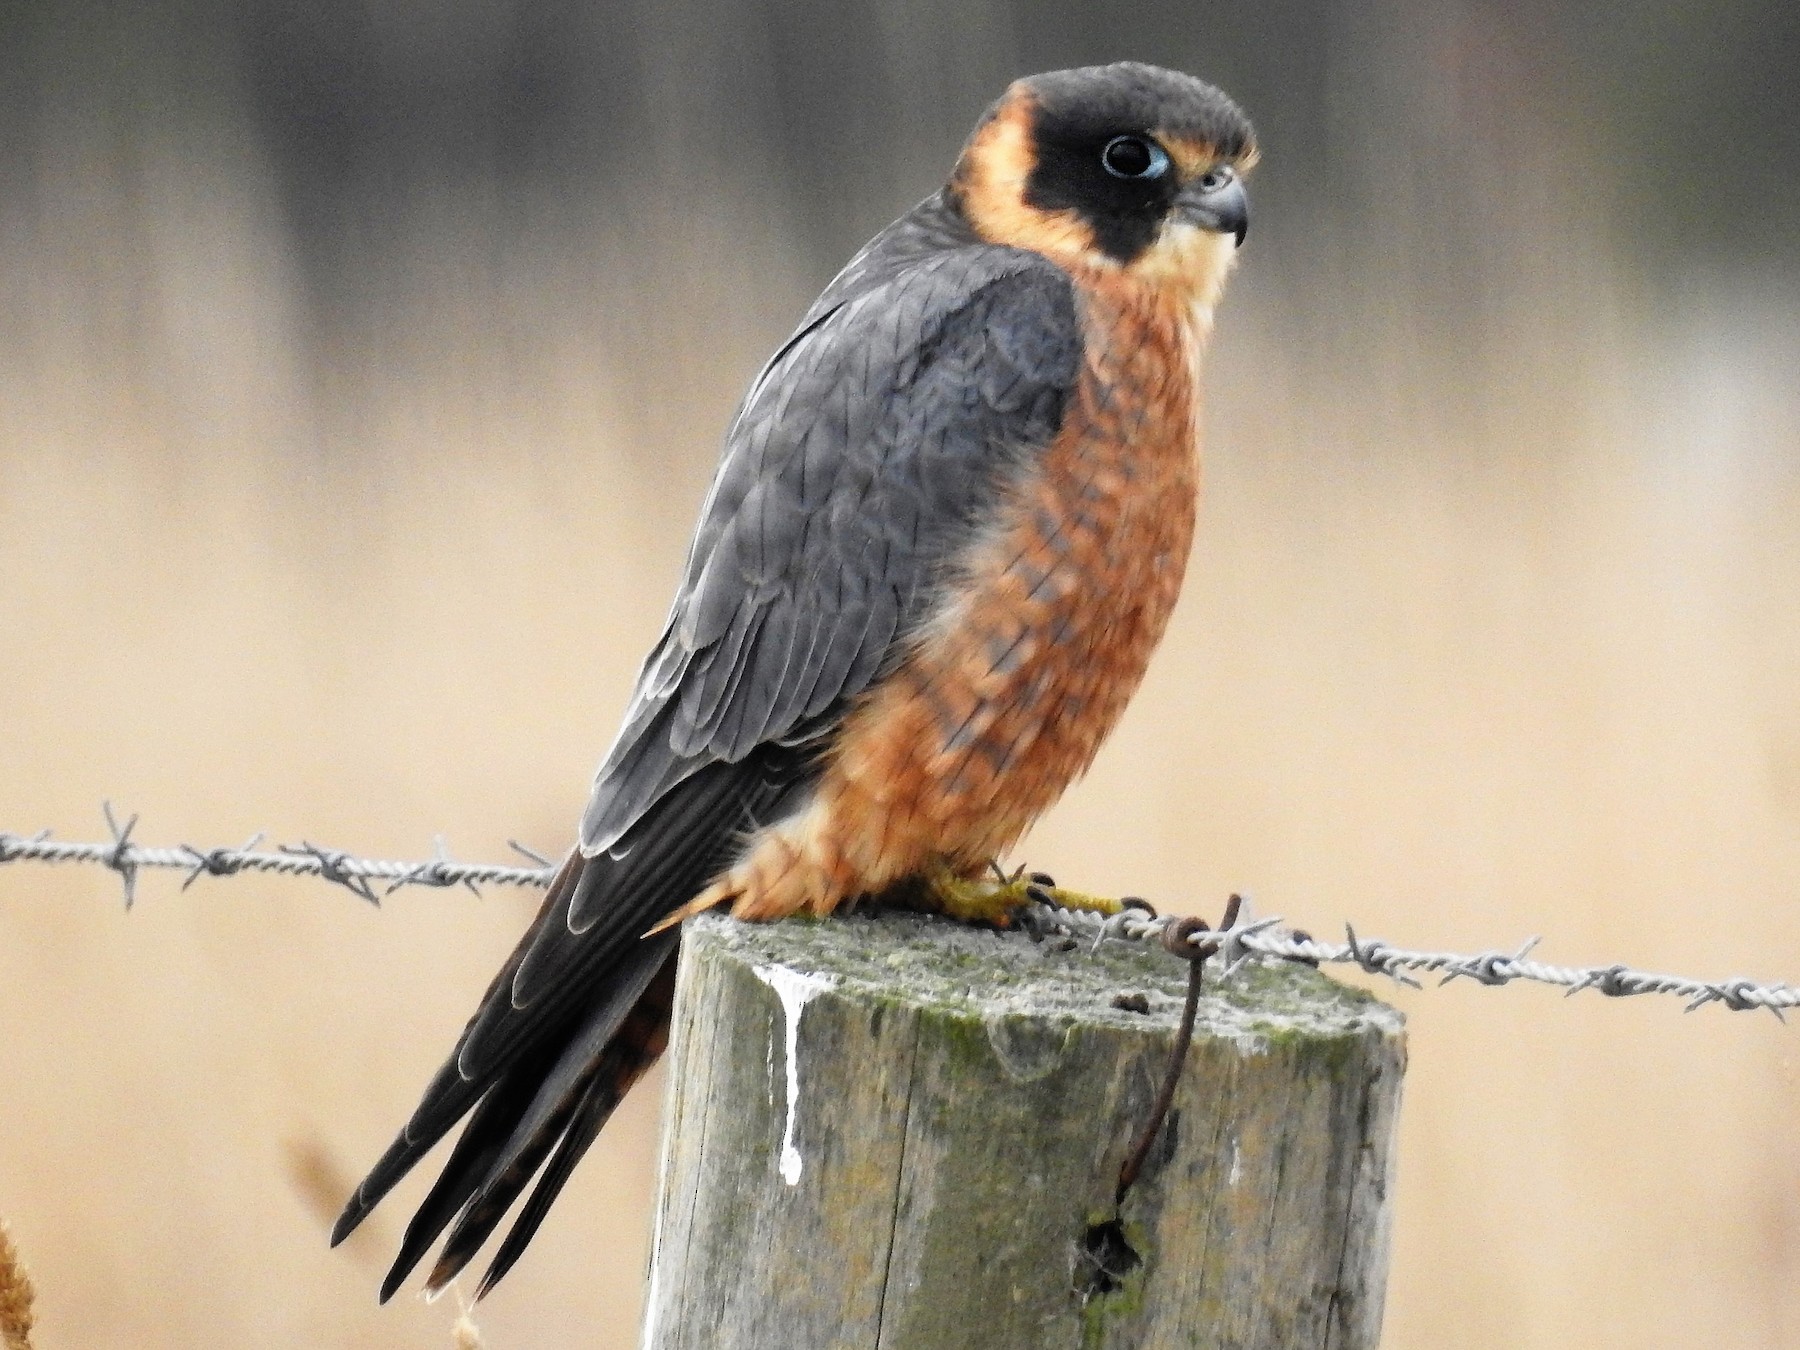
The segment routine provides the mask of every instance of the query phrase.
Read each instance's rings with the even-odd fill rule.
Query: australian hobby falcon
[[[497,975],[408,1124],[352,1196],[332,1235],[339,1242],[453,1124],[470,1119],[409,1228],[381,1295],[389,1296],[446,1228],[450,1233],[428,1283],[441,1288],[465,1266],[535,1175],[539,1180],[482,1281],[483,1294],[513,1265],[609,1114],[666,1044],[680,916],[720,904],[742,918],[769,919],[919,885],[955,904],[1088,765],[1137,686],[1178,594],[1196,517],[1199,361],[1247,218],[1241,178],[1256,157],[1251,126],[1232,100],[1200,80],[1144,64],[1045,73],[1013,84],[977,125],[946,186],[878,234],[829,286],[754,381],[730,427],[669,618],[642,670],[620,734],[600,769],[579,833],[534,922]]]

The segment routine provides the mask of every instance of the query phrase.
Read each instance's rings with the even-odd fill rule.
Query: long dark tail
[[[470,1117],[444,1168],[409,1225],[379,1296],[386,1302],[442,1233],[450,1234],[427,1282],[435,1291],[463,1270],[537,1174],[538,1182],[482,1279],[477,1296],[483,1295],[516,1263],[576,1165],[627,1091],[654,1062],[666,1046],[676,967],[677,931],[642,936],[728,863],[744,830],[779,810],[804,783],[791,754],[772,751],[734,765],[712,764],[668,792],[613,849],[588,857],[574,851],[559,870],[531,927],[493,980],[447,1061],[429,1085],[410,1120],[350,1198],[331,1235],[333,1246],[345,1239],[405,1174],[464,1116]]]
[[[673,944],[655,941],[647,955],[536,1085],[523,1073],[515,1084],[504,1078],[484,1098],[434,1187],[409,1225],[399,1253],[381,1288],[382,1301],[390,1297],[447,1225],[450,1233],[426,1282],[429,1290],[441,1289],[469,1263],[540,1168],[537,1184],[482,1278],[475,1297],[482,1297],[514,1266],[574,1169],[628,1090],[652,1066],[667,1044],[676,964]]]

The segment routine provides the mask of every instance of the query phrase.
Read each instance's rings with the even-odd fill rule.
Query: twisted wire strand
[[[107,842],[76,842],[53,839],[47,831],[28,836],[0,831],[0,864],[26,861],[99,865],[111,869],[123,879],[128,908],[135,899],[135,878],[139,869],[175,869],[187,872],[184,888],[203,875],[227,876],[246,871],[293,876],[315,875],[344,886],[371,903],[379,901],[371,882],[387,882],[383,895],[406,886],[506,886],[547,887],[556,869],[551,861],[515,843],[513,847],[531,861],[529,865],[460,862],[449,857],[440,841],[434,858],[420,862],[370,859],[309,843],[258,851],[261,834],[241,846],[201,849],[185,843],[174,847],[148,847],[133,842],[130,835],[139,817],[134,815],[121,824],[108,805],[105,816],[114,838]]]
[[[1252,956],[1314,964],[1346,964],[1418,988],[1414,974],[1439,974],[1439,985],[1463,978],[1491,987],[1523,981],[1562,987],[1571,995],[1591,990],[1612,998],[1656,994],[1684,999],[1687,1012],[1712,1003],[1734,1011],[1767,1010],[1783,1020],[1783,1010],[1800,1007],[1800,987],[1736,977],[1716,981],[1639,970],[1618,963],[1601,966],[1562,966],[1529,959],[1537,937],[1514,950],[1465,953],[1403,949],[1378,938],[1360,938],[1348,924],[1344,943],[1326,942],[1285,927],[1277,917],[1251,917],[1245,908],[1222,930],[1199,930],[1183,940],[1206,947],[1219,958],[1226,978]],[[134,901],[136,876],[141,869],[185,870],[184,890],[202,876],[228,876],[246,872],[319,877],[345,887],[368,903],[380,903],[373,883],[385,883],[382,896],[404,887],[493,886],[547,887],[556,869],[551,861],[513,842],[530,865],[462,862],[449,857],[441,839],[431,860],[403,861],[370,859],[309,843],[263,851],[260,834],[237,848],[151,847],[134,843],[135,814],[121,824],[109,805],[104,809],[112,839],[101,843],[54,840],[47,830],[30,836],[0,831],[0,865],[22,862],[99,865],[120,876],[128,909]],[[1025,926],[1064,938],[1162,943],[1175,918],[1132,907],[1110,916],[1036,900],[1026,907]]]
[[[1491,987],[1524,981],[1564,988],[1569,996],[1589,989],[1614,998],[1658,993],[1687,1000],[1686,1012],[1715,1002],[1732,1011],[1768,1010],[1784,1021],[1783,1010],[1800,1006],[1800,988],[1786,983],[1760,983],[1744,977],[1710,980],[1638,970],[1620,963],[1598,966],[1561,966],[1527,959],[1540,940],[1535,936],[1514,951],[1492,950],[1473,954],[1402,949],[1378,938],[1361,938],[1346,924],[1346,942],[1333,944],[1280,926],[1278,917],[1246,918],[1224,931],[1197,933],[1191,943],[1216,942],[1228,974],[1251,955],[1314,964],[1349,964],[1415,988],[1422,987],[1412,972],[1440,974],[1439,986],[1463,977]],[[1052,930],[1102,940],[1163,941],[1164,930],[1177,920],[1130,910],[1110,917],[1049,906],[1045,918]]]

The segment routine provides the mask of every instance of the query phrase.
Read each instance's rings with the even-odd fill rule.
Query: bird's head
[[[989,242],[1031,249],[1065,265],[1113,270],[1206,303],[1215,299],[1247,230],[1247,201],[1241,180],[1257,158],[1253,128],[1244,114],[1223,92],[1191,76],[1135,62],[1038,74],[1015,82],[977,125],[949,183],[951,196],[975,232]]]

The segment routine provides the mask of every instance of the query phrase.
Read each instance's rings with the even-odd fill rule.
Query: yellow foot
[[[1029,880],[1022,871],[1009,876],[995,868],[990,875],[971,878],[943,869],[935,871],[924,880],[928,904],[946,915],[959,921],[1007,926],[1012,915],[1031,901]]]
[[[943,869],[927,877],[927,891],[933,906],[948,916],[962,921],[1007,926],[1015,912],[1031,902],[1042,903],[1069,909],[1084,910],[1110,916],[1123,910],[1123,902],[1058,887],[1043,873],[1027,873],[1023,867],[1008,875],[995,864],[987,877],[968,878]]]

